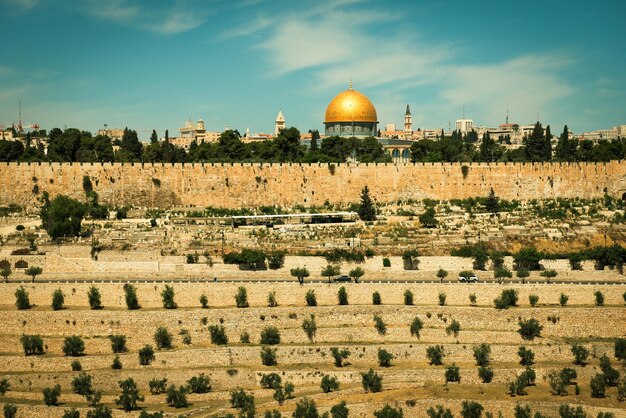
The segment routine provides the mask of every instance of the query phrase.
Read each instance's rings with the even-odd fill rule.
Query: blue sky
[[[511,121],[527,125],[538,118],[559,133],[565,123],[576,133],[626,123],[626,45],[623,18],[626,14],[626,1],[584,1],[389,1],[343,0],[336,1],[226,0],[0,0],[2,54],[0,58],[0,125],[16,121],[21,98],[24,122],[41,124],[42,128],[75,127],[95,131],[103,126],[136,128],[145,140],[151,129],[176,131],[186,119],[204,118],[208,130],[221,130],[227,125],[242,131],[271,132],[276,115],[281,108],[290,127],[322,130],[325,106],[353,80],[354,88],[369,96],[376,106],[381,127],[386,123],[401,124],[407,102],[411,106],[415,128],[448,128],[463,112],[480,125],[493,126],[504,122],[507,100]]]

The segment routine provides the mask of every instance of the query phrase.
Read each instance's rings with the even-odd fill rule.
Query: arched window
[[[24,269],[28,268],[28,264],[27,262],[23,260],[20,260],[15,263],[15,268],[18,269]]]
[[[10,265],[9,261],[5,259],[0,261],[0,270],[9,269],[10,269]]]

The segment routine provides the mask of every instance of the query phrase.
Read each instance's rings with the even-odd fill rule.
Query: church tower
[[[285,128],[285,119],[281,111],[280,110],[275,121],[275,131],[274,136],[278,136],[279,132]]]
[[[412,117],[408,103],[407,105],[406,110],[404,118],[404,131],[405,135],[411,135],[412,133]]]

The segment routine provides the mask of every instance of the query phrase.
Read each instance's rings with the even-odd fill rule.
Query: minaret
[[[279,132],[285,128],[285,119],[281,111],[280,110],[275,121],[275,131],[274,135],[276,136],[280,133]]]
[[[404,131],[405,135],[411,135],[412,133],[412,117],[408,103],[407,105],[406,110],[404,118]]]

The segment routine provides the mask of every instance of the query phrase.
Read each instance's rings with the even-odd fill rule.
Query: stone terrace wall
[[[47,191],[53,196],[62,193],[77,198],[83,198],[82,181],[84,175],[90,176],[95,191],[99,193],[101,201],[114,205],[130,205],[167,208],[176,205],[210,206],[235,208],[268,205],[290,206],[295,204],[320,205],[327,200],[333,203],[349,203],[358,201],[361,189],[368,185],[376,202],[391,202],[401,199],[450,199],[486,196],[492,187],[498,196],[507,199],[521,199],[565,197],[600,197],[606,192],[621,197],[626,190],[626,163],[615,161],[607,163],[562,163],[470,164],[465,177],[460,163],[414,164],[397,165],[391,164],[140,164],[106,163],[102,164],[38,163],[30,164],[0,163],[0,206],[14,203],[29,207],[35,206],[37,197],[33,189],[37,186],[38,192]]]

